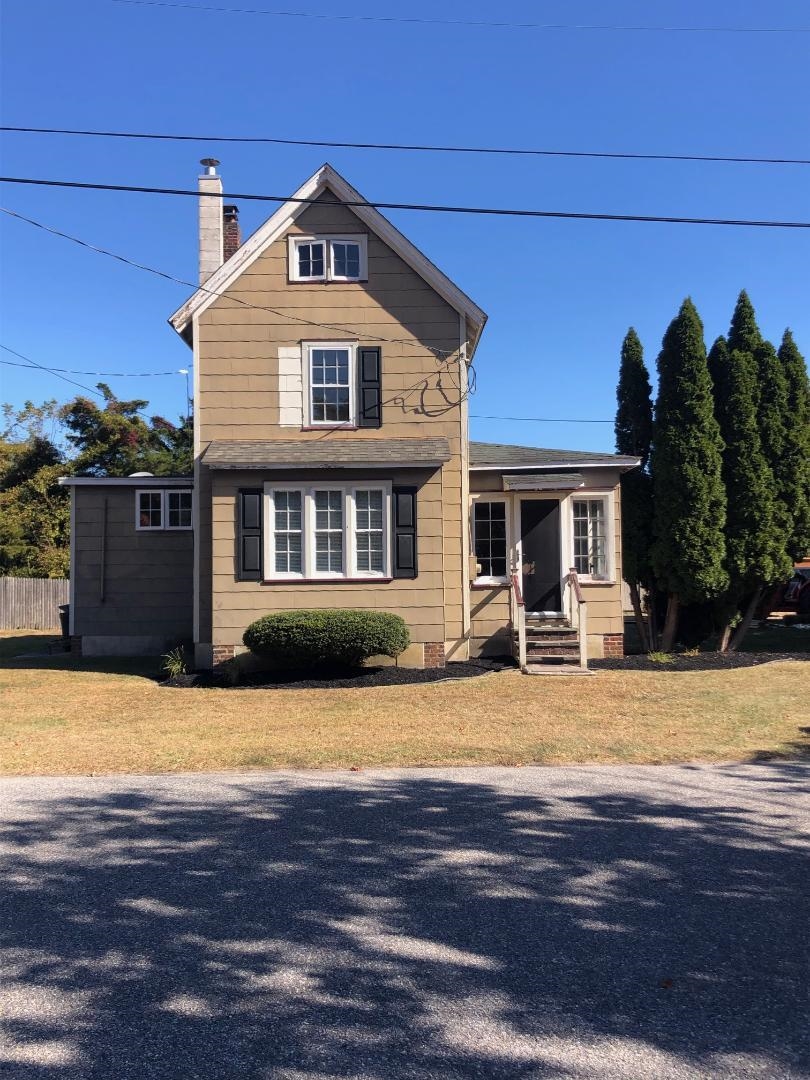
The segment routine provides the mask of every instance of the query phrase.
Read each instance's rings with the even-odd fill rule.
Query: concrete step
[[[523,670],[523,674],[539,676],[590,676],[596,673],[592,670],[583,668],[578,665],[568,664],[556,664],[556,665],[532,663],[527,663]]]

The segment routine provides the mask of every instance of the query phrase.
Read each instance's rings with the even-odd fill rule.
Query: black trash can
[[[59,616],[63,646],[66,652],[70,650],[70,631],[69,616],[70,604],[59,605]]]

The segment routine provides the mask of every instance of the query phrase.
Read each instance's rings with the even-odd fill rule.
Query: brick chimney
[[[224,235],[223,246],[224,262],[229,259],[241,245],[241,235],[238,216],[240,211],[236,205],[225,205],[223,209],[223,231]]]
[[[218,159],[206,158],[201,160],[200,164],[205,167],[205,171],[199,178],[198,188],[200,196],[199,203],[199,280],[202,285],[223,263],[223,243],[224,237],[222,195],[222,181],[216,170],[219,163]]]

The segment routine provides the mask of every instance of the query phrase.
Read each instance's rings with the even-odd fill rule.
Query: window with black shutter
[[[393,487],[392,492],[392,523],[394,558],[393,563],[393,577],[398,578],[416,578],[418,569],[416,524],[416,487]]]
[[[238,494],[237,576],[239,580],[262,581],[262,493],[260,489],[241,489]]]
[[[377,347],[361,347],[357,349],[358,361],[358,427],[363,428],[380,428],[382,424],[381,377],[381,349]]]

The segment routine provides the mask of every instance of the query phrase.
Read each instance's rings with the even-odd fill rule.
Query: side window
[[[599,580],[609,579],[607,518],[605,498],[600,498],[578,499],[573,501],[573,526],[574,564],[577,574]]]
[[[192,491],[168,490],[166,494],[167,510],[167,529],[190,529],[192,525]]]
[[[193,494],[191,489],[136,490],[136,531],[146,531],[191,529],[193,525],[192,507],[193,503]]]
[[[307,347],[309,397],[308,424],[329,426],[354,423],[354,409],[355,347],[343,345],[312,345]]]
[[[476,560],[480,567],[479,580],[488,580],[505,581],[507,577],[507,564],[508,560],[506,518],[506,501],[477,499],[474,504],[474,547]]]
[[[137,491],[136,496],[136,528],[140,530],[163,529],[163,508],[162,491],[156,491]]]
[[[323,280],[325,276],[325,263],[324,242],[300,242],[295,245],[295,252],[296,260],[294,276],[295,280]]]

